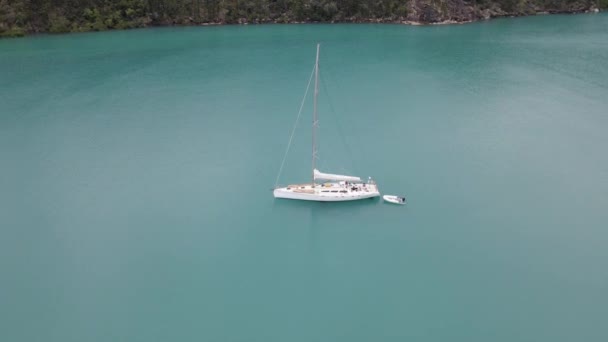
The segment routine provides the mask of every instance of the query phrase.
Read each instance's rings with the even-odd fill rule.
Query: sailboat
[[[319,73],[319,60],[320,44],[317,44],[316,59],[314,69],[315,84],[314,89],[313,115],[312,126],[312,154],[311,183],[289,185],[285,187],[274,187],[273,194],[275,198],[279,198],[299,200],[331,202],[338,201],[350,201],[376,197],[380,196],[377,185],[370,177],[365,183],[360,177],[320,172],[316,167],[317,150],[316,141],[318,123],[317,110],[318,87]]]

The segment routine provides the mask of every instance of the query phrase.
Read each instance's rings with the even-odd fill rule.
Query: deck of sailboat
[[[345,201],[376,197],[380,195],[376,183],[356,183],[334,182],[328,182],[328,183],[314,184],[295,184],[273,190],[275,198],[281,198],[320,201]]]

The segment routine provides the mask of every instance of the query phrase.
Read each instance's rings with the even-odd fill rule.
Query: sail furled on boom
[[[353,176],[341,175],[335,174],[323,173],[316,169],[314,169],[314,179],[317,180],[341,181],[357,182],[361,182],[361,178]]]

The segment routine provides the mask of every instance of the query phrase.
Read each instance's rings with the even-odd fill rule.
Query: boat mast
[[[317,44],[317,49],[315,67],[315,84],[314,95],[313,116],[312,139],[312,186],[314,190],[315,182],[314,174],[315,166],[315,161],[317,152],[316,147],[316,131],[318,123],[317,116],[317,107],[318,85],[319,58],[320,44]]]

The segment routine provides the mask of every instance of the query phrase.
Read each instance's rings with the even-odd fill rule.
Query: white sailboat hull
[[[363,183],[346,186],[338,183],[328,183],[324,184],[317,184],[314,188],[309,184],[291,185],[287,187],[276,188],[273,193],[275,198],[327,202],[351,201],[377,197],[380,195],[376,184],[367,184]]]

